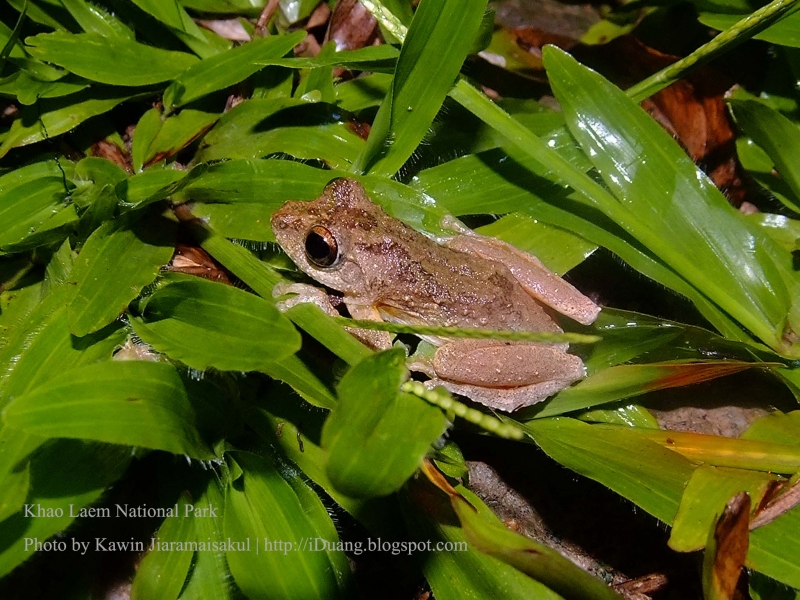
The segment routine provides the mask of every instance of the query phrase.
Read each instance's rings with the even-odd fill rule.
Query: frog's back
[[[370,282],[373,303],[388,319],[396,322],[504,330],[543,331],[561,331],[546,311],[521,287],[508,269],[500,263],[443,246],[409,228],[411,236],[418,236],[423,239],[398,243],[388,238],[380,251],[390,264],[389,268],[377,270]],[[418,250],[412,253],[407,248]]]

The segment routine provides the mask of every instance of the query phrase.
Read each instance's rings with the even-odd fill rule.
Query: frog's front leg
[[[273,297],[278,297],[288,294],[295,294],[291,297],[276,303],[280,311],[285,311],[299,304],[306,303],[311,303],[317,306],[328,315],[335,317],[341,316],[331,302],[330,297],[325,290],[308,284],[294,283],[278,283],[273,288]],[[347,331],[366,345],[374,349],[379,350],[390,348],[392,344],[391,336],[388,332],[344,327]],[[369,311],[367,307],[361,307],[344,301],[352,317],[358,319],[382,321],[377,310]]]
[[[542,303],[573,319],[582,324],[588,325],[594,322],[601,308],[560,277],[552,272],[536,257],[500,240],[480,235],[465,227],[453,218],[443,220],[443,225],[460,234],[446,242],[447,246],[460,251],[474,254],[504,264],[527,293]]]
[[[430,381],[431,385],[441,384],[452,392],[466,396],[477,402],[493,408],[509,411],[534,404],[543,400],[585,376],[585,368],[580,358],[551,345],[487,340],[456,340],[439,347],[433,357],[431,366],[435,377]]]

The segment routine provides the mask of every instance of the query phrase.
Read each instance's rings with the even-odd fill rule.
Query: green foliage
[[[343,569],[347,568],[347,562],[342,551],[305,551],[308,544],[314,544],[321,540],[335,542],[336,531],[318,497],[310,495],[305,483],[298,478],[287,481],[274,466],[255,456],[237,454],[234,458],[244,473],[228,487],[226,498],[225,534],[232,539],[243,540],[254,534],[259,543],[269,542],[282,545],[259,553],[228,552],[227,558],[231,573],[240,589],[251,598],[317,598],[321,600],[343,596],[341,587],[345,580]],[[285,543],[292,544],[291,548],[283,549]]]
[[[63,32],[36,35],[27,39],[26,43],[30,53],[41,60],[55,64],[75,74],[90,80],[106,84],[140,86],[171,80],[198,61],[195,57],[189,54],[159,50],[143,44],[113,40],[94,34],[71,34]]]
[[[76,288],[68,309],[68,317],[71,333],[80,337],[99,330],[116,318],[139,293],[143,287],[154,280],[161,266],[170,260],[174,243],[175,223],[157,215],[144,215],[131,214],[132,218],[105,222],[86,241],[70,275],[69,284]]]
[[[800,470],[798,411],[763,417],[739,441],[660,430],[642,405],[654,390],[680,390],[690,404],[705,401],[688,386],[737,372],[761,374],[800,398],[800,279],[797,274],[799,185],[797,93],[734,94],[728,104],[745,136],[737,140],[746,170],[782,203],[779,214],[742,215],[733,208],[679,147],[634,101],[756,33],[796,68],[796,15],[789,0],[778,0],[703,48],[625,93],[554,47],[543,56],[560,113],[529,99],[492,101],[480,91],[482,71],[463,68],[468,55],[481,49],[489,29],[485,0],[364,1],[393,45],[338,52],[329,44],[314,58],[292,54],[307,33],[287,31],[317,8],[318,1],[282,1],[266,35],[237,46],[195,23],[196,15],[259,16],[264,0],[10,0],[20,17],[14,30],[0,22],[0,96],[17,106],[0,138],[0,573],[13,585],[17,567],[37,553],[24,540],[93,533],[97,523],[74,512],[124,501],[131,476],[145,469],[159,508],[177,507],[181,517],[136,526],[136,535],[175,544],[214,543],[213,550],[146,553],[133,580],[132,598],[351,598],[350,568],[328,509],[335,503],[376,537],[471,543],[468,552],[430,552],[419,566],[437,598],[615,598],[616,592],[548,550],[503,528],[485,505],[463,486],[452,497],[413,476],[428,456],[454,477],[467,475],[465,461],[455,442],[435,451],[451,418],[458,433],[477,428],[536,445],[558,463],[611,489],[673,529],[670,544],[680,551],[701,550],[721,508],[738,491],[750,491],[754,509],[773,481],[785,483]],[[448,214],[474,219],[479,231],[534,254],[561,275],[604,248],[672,297],[693,325],[606,307],[592,327],[571,326],[564,340],[596,343],[577,346],[589,376],[548,401],[509,416],[494,416],[409,380],[402,347],[377,353],[347,332],[348,322],[305,303],[279,313],[272,288],[302,277],[275,245],[269,216],[286,201],[315,199],[330,179],[353,176],[390,215],[435,238],[449,235],[441,220]],[[768,597],[776,582],[800,588],[800,511],[795,508],[751,532],[747,561],[754,597]],[[739,21],[752,9],[744,2],[697,3],[701,22],[721,28]],[[227,540],[294,544],[289,551],[239,552],[224,545]],[[26,503],[61,514],[50,519],[27,516]],[[391,327],[402,334],[443,334],[443,330]],[[336,78],[341,68],[371,73],[344,81]],[[172,259],[176,245],[199,251]],[[322,551],[302,551],[320,539],[329,543]],[[209,278],[166,272],[180,267]]]
[[[383,496],[398,490],[415,471],[431,445],[445,430],[446,422],[442,412],[413,395],[399,391],[399,387],[406,373],[404,352],[398,348],[368,357],[353,367],[340,382],[337,391],[339,403],[326,422],[322,434],[322,446],[328,452],[327,473],[334,486],[351,497],[367,497]],[[392,434],[398,431],[403,431],[402,438]],[[381,461],[375,461],[374,456],[381,456]]]
[[[143,559],[132,584],[131,593],[132,600],[143,600],[154,597],[178,597],[186,579],[194,553],[181,551],[182,552],[152,552]],[[166,518],[155,536],[161,544],[188,544],[196,541],[197,537],[193,518]],[[188,494],[185,494],[177,505],[179,515],[185,515],[190,504]]]
[[[5,426],[23,430],[43,437],[88,439],[124,445],[132,445],[164,450],[199,458],[206,458],[210,456],[194,427],[194,412],[189,402],[182,382],[171,365],[142,361],[119,361],[97,364],[69,371],[14,399],[3,412]]]
[[[143,315],[132,320],[134,331],[144,341],[166,355],[195,369],[203,370],[213,367],[219,370],[252,371],[266,369],[272,362],[287,358],[300,349],[300,336],[288,320],[270,302],[236,288],[195,278],[180,278],[160,288],[143,302],[139,309]]]

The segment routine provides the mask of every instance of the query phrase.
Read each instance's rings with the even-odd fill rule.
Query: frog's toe
[[[489,388],[452,382],[445,380],[431,380],[425,384],[432,383],[443,386],[452,393],[467,397],[471,400],[485,406],[506,412],[512,412],[524,407],[530,406],[543,401],[573,383],[575,379],[552,380],[530,385],[507,389]]]
[[[278,283],[273,287],[272,294],[274,298],[285,296],[289,294],[294,294],[293,296],[281,300],[276,303],[277,308],[283,312],[299,304],[307,303],[311,303],[316,305],[327,314],[338,317],[338,313],[332,305],[326,292],[322,289],[307,284],[293,283]]]

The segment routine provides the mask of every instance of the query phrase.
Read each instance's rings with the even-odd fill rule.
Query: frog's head
[[[271,216],[271,224],[277,242],[297,266],[315,280],[329,287],[347,294],[360,294],[364,292],[364,274],[353,249],[379,225],[381,209],[370,201],[362,185],[355,180],[340,178],[330,182],[318,199],[311,201],[294,201],[286,203]]]

